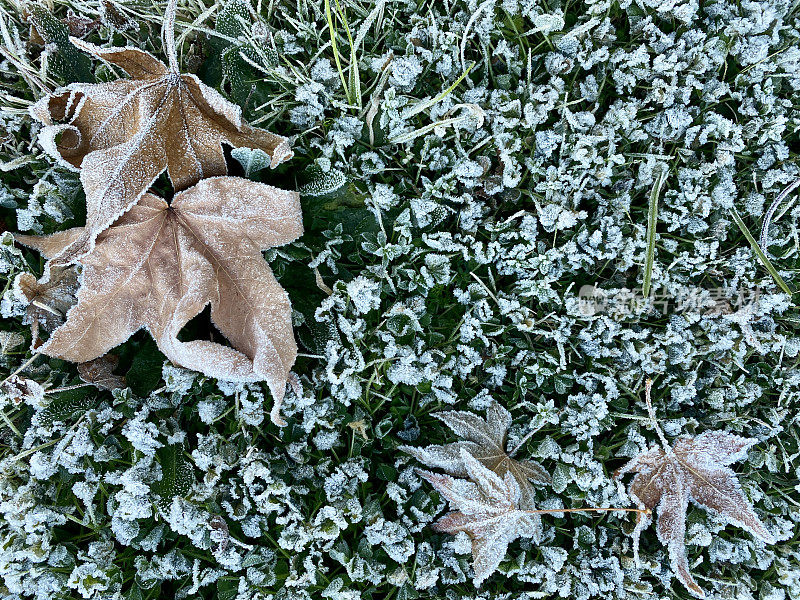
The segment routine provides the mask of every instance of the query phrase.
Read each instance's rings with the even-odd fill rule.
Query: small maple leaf
[[[74,83],[43,98],[30,108],[31,115],[46,125],[40,134],[40,143],[46,151],[68,167],[79,168],[87,205],[87,224],[81,235],[54,257],[54,264],[69,264],[90,251],[97,236],[137,202],[161,173],[167,171],[175,190],[183,190],[205,178],[228,174],[222,144],[263,150],[270,156],[272,168],[293,156],[287,139],[243,122],[240,108],[226,100],[216,91],[202,83],[194,74],[179,74],[173,43],[167,44],[170,67],[148,52],[133,47],[101,48],[71,36],[72,45],[125,70],[131,78],[96,84]],[[165,19],[164,31],[171,41],[174,13],[174,1],[170,18]]]
[[[686,514],[689,500],[713,512],[729,523],[742,527],[766,543],[775,543],[775,539],[766,529],[743,494],[735,474],[728,466],[746,457],[746,451],[758,441],[719,431],[705,432],[695,437],[681,437],[670,448],[655,420],[649,400],[650,381],[646,390],[648,407],[662,443],[630,461],[613,475],[618,478],[627,473],[636,473],[629,487],[629,493],[642,509],[655,509],[657,513],[657,534],[659,541],[667,547],[673,572],[693,595],[702,598],[706,595],[693,578],[689,570],[685,542]],[[638,518],[633,534],[637,562],[640,533],[653,521],[648,513],[641,513]]]
[[[0,383],[0,399],[7,399],[16,406],[21,405],[25,401],[36,404],[40,404],[44,398],[45,390],[40,384],[33,380],[22,377],[16,374],[12,374]]]
[[[107,354],[98,358],[78,365],[78,370],[80,378],[85,382],[93,385],[99,389],[108,391],[125,387],[125,377],[113,373],[119,362],[119,357],[112,354]]]
[[[96,359],[144,327],[154,336],[160,350],[174,363],[219,379],[234,381],[267,381],[277,407],[283,399],[288,374],[296,356],[289,298],[275,278],[260,251],[293,241],[303,233],[299,194],[235,177],[216,177],[203,180],[195,186],[176,195],[171,205],[154,195],[146,193],[135,206],[98,237],[94,251],[80,259],[83,269],[77,304],[68,311],[66,322],[55,330],[39,352],[79,363]],[[181,329],[210,303],[212,322],[234,347],[229,347],[208,341],[180,341],[177,336]],[[52,258],[83,233],[82,227],[43,237],[17,235],[17,240]],[[280,415],[274,410],[273,419],[279,423]]]
[[[34,347],[37,342],[39,327],[50,332],[63,323],[66,313],[76,300],[75,296],[79,285],[77,269],[73,267],[51,267],[48,279],[37,280],[31,273],[19,273],[14,282],[14,292],[18,299],[27,305],[23,323],[32,325]]]
[[[541,520],[539,515],[520,508],[521,490],[513,474],[507,470],[502,478],[477,460],[466,449],[460,448],[461,460],[471,481],[422,470],[418,471],[420,475],[432,484],[449,502],[456,510],[440,518],[433,526],[436,531],[454,534],[464,530],[470,537],[472,542],[474,581],[476,588],[494,572],[506,554],[508,545],[519,537],[528,537],[538,540],[541,534]]]
[[[423,448],[407,446],[400,446],[401,450],[409,454],[427,466],[441,469],[454,476],[465,478],[468,474],[466,466],[463,462],[461,450],[465,450],[483,465],[502,477],[508,472],[514,477],[521,490],[521,507],[533,507],[534,491],[531,482],[550,483],[550,477],[542,467],[533,461],[512,459],[506,451],[506,436],[512,421],[511,413],[497,402],[493,400],[487,408],[485,420],[473,413],[464,411],[445,411],[433,414],[464,440],[443,445],[431,445]]]

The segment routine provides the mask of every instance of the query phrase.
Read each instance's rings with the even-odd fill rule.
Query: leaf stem
[[[4,460],[9,463],[12,463],[16,461],[26,457],[48,447],[52,446],[62,441],[64,437],[60,438],[51,440],[40,445],[23,451],[16,455]]]
[[[0,410],[0,417],[11,430],[17,437],[22,438],[23,435],[6,414],[4,410]]]
[[[362,108],[360,78],[356,49],[345,14],[340,5],[339,0],[335,0],[337,16],[344,26],[350,47],[350,63],[348,68],[348,101],[352,104],[354,99],[359,109]],[[351,94],[353,98],[349,98]]]
[[[734,207],[731,207],[730,211],[733,218],[740,230],[748,241],[757,257],[767,270],[777,284],[786,294],[791,296],[793,292],[791,290],[770,261],[765,253],[754,238]]]
[[[672,451],[660,426],[656,418],[655,412],[652,405],[651,396],[651,390],[653,382],[651,378],[647,378],[645,384],[645,398],[648,414],[661,443],[665,451],[669,453]]]
[[[759,245],[764,253],[766,254],[769,240],[768,234],[772,219],[777,209],[787,196],[800,186],[800,177],[788,187],[781,192],[774,200],[765,214],[759,240]]]
[[[325,14],[331,38],[331,47],[334,54],[334,58],[336,65],[343,87],[348,104],[351,104],[350,91],[347,80],[345,77],[343,68],[341,64],[338,48],[337,39],[333,16],[331,10],[330,0],[325,0],[324,5]]]
[[[49,389],[45,390],[45,394],[53,394],[60,393],[77,389],[85,387],[92,385],[91,383],[82,383],[78,384]]]
[[[633,512],[648,515],[651,513],[651,509],[625,508],[602,507],[600,508],[588,508],[566,509],[550,509],[528,510],[521,510],[521,512],[528,514],[542,514],[565,513],[596,512]]]
[[[25,362],[12,373],[0,382],[0,385],[4,384],[12,378],[17,375],[24,370],[39,356],[40,356],[40,352],[34,352],[29,359]]]
[[[469,73],[476,64],[473,60],[464,71],[449,87],[434,98],[424,101],[420,101],[403,117],[409,118],[431,107],[445,99],[463,80]]]
[[[162,36],[169,63],[170,70],[174,73],[179,73],[175,40],[175,23],[177,7],[177,0],[168,0],[165,12],[162,32]]]

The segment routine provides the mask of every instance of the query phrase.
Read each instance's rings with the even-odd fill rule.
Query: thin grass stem
[[[649,196],[648,217],[646,240],[646,256],[642,290],[645,299],[649,298],[651,289],[652,275],[654,260],[656,237],[658,203],[658,199],[664,182],[666,169],[661,169]]]

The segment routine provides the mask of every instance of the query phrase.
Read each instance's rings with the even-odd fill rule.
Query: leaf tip
[[[272,409],[270,413],[270,418],[272,422],[279,427],[283,428],[288,425],[288,422],[284,419],[280,413],[281,403],[276,401],[273,405]]]

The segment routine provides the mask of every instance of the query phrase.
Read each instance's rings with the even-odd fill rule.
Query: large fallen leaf
[[[520,509],[520,487],[510,471],[506,471],[502,478],[484,466],[463,447],[460,452],[464,468],[472,481],[426,471],[419,471],[420,475],[432,484],[449,502],[454,511],[440,518],[434,525],[434,530],[452,534],[464,531],[470,536],[472,543],[474,582],[477,587],[495,571],[505,555],[509,544],[519,537],[529,537],[538,540],[541,534],[541,520],[539,515]]]
[[[672,448],[658,446],[633,459],[615,473],[615,479],[627,473],[636,473],[629,487],[629,493],[641,508],[657,510],[657,534],[659,541],[667,547],[673,571],[693,595],[701,598],[706,596],[689,572],[685,543],[686,515],[689,499],[712,511],[727,522],[742,527],[758,538],[768,543],[774,543],[775,539],[766,529],[743,494],[735,473],[727,466],[745,458],[747,449],[758,441],[723,432],[713,431],[696,436],[677,439]],[[634,533],[634,546],[638,555],[639,535],[653,520],[648,515],[640,514]]]
[[[407,446],[401,446],[401,450],[405,451],[427,466],[441,469],[454,476],[464,477],[468,475],[466,466],[462,460],[462,449],[501,477],[508,473],[512,474],[521,490],[521,506],[528,508],[533,506],[534,492],[531,482],[550,483],[550,477],[542,467],[533,461],[512,459],[506,451],[506,441],[507,433],[512,421],[512,417],[508,410],[494,400],[487,408],[485,420],[473,413],[464,411],[445,411],[434,414],[459,436],[466,440],[443,445],[431,445],[423,448]]]
[[[79,237],[54,256],[53,264],[66,264],[75,261],[91,250],[96,237],[139,200],[161,173],[167,171],[175,190],[184,190],[202,179],[227,174],[223,145],[259,149],[270,155],[272,168],[292,156],[287,139],[243,122],[240,109],[191,74],[180,74],[149,53],[137,48],[101,48],[75,38],[70,38],[75,46],[125,70],[131,78],[97,84],[74,83],[43,98],[30,108],[31,115],[45,124],[39,139],[44,149],[65,165],[80,169],[87,205],[87,225]]]
[[[39,350],[44,354],[84,363],[99,357],[144,327],[152,334],[160,350],[175,363],[219,379],[235,381],[267,381],[275,401],[273,420],[280,421],[277,410],[284,395],[287,377],[296,356],[289,299],[261,254],[261,250],[291,242],[303,233],[299,194],[231,176],[206,179],[193,187],[176,195],[171,205],[149,193],[98,238],[94,250],[82,258],[83,271],[77,304],[68,311],[66,320]],[[210,304],[212,321],[233,346],[229,347],[208,341],[180,341],[177,336],[186,323]],[[16,236],[19,242],[40,250],[47,257],[56,256],[85,231],[78,228],[44,237]]]

